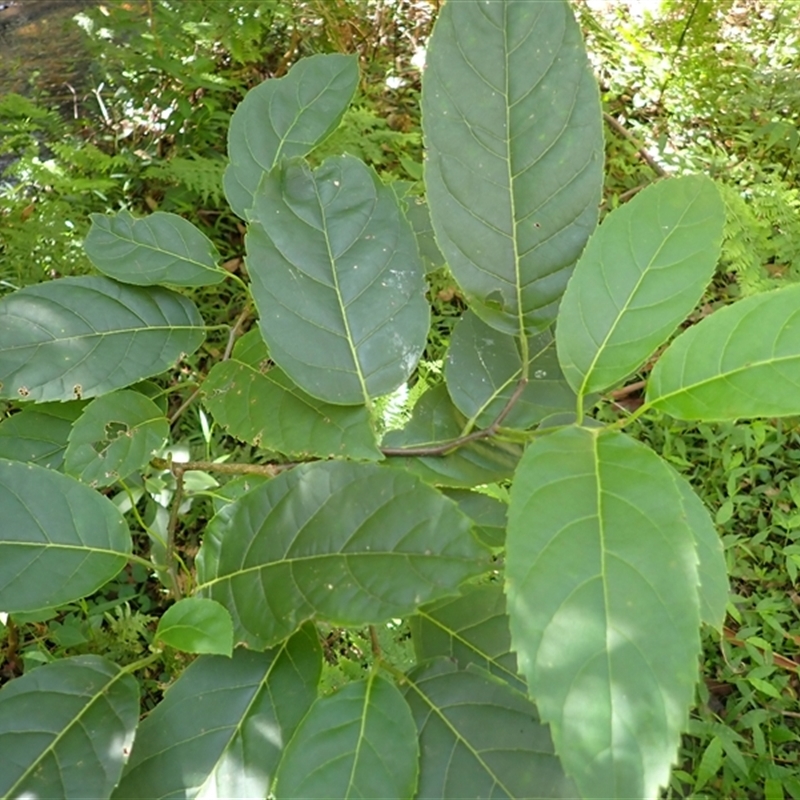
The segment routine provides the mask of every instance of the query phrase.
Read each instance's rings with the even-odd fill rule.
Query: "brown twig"
[[[641,380],[625,386],[613,391],[609,392],[608,395],[612,400],[618,400],[623,399],[643,389],[646,385],[646,381]]]
[[[497,417],[487,428],[476,431],[436,445],[401,448],[382,448],[381,452],[386,456],[407,456],[442,456],[455,449],[471,442],[491,437],[496,434],[502,423],[518,400],[527,385],[527,379],[521,379],[508,401]]]
[[[374,625],[370,625],[369,627],[371,646],[372,653],[375,658],[378,659],[381,657],[381,649],[378,637],[377,631]]]
[[[153,468],[160,470],[170,470],[175,476],[182,475],[187,471],[193,470],[232,475],[242,475],[249,474],[264,475],[268,477],[274,477],[283,471],[297,466],[299,462],[280,464],[219,463],[215,462],[199,461],[177,462],[161,458],[153,458],[150,463]]]
[[[603,117],[607,124],[617,133],[635,146],[642,159],[661,177],[665,177],[669,174],[658,164],[654,158],[646,149],[621,123],[608,113],[604,112]]]
[[[179,582],[175,560],[175,539],[177,528],[179,510],[183,499],[184,477],[184,470],[173,471],[176,481],[176,487],[171,507],[167,529],[167,539],[165,551],[165,559],[173,595],[176,601],[182,599],[182,593]]]

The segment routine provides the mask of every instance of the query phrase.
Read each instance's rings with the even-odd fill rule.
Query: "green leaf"
[[[419,730],[421,752],[418,800],[462,800],[467,797],[488,798],[567,798],[574,800],[578,795],[573,784],[565,775],[553,748],[548,728],[540,723],[535,707],[525,695],[472,664],[464,671],[448,659],[438,659],[411,671],[405,695]]]
[[[266,798],[282,752],[298,724],[314,701],[321,668],[321,654],[316,630],[309,625],[276,649],[265,653],[236,649],[232,658],[207,654],[197,658],[168,690],[164,699],[142,722],[131,758],[119,787],[113,796],[114,800],[153,798]]]
[[[246,238],[248,267],[254,300],[260,315],[260,328],[274,361],[306,392],[327,402],[348,405],[369,404],[370,399],[393,391],[410,376],[424,348],[429,324],[429,306],[425,298],[424,272],[412,232],[390,187],[384,186],[373,170],[352,156],[330,158],[314,171],[301,159],[285,162],[260,183],[251,214],[251,226]]]
[[[495,498],[479,492],[461,489],[443,490],[443,494],[456,502],[460,510],[473,521],[475,534],[488,546],[494,548],[499,548],[504,545],[506,524],[507,504]]]
[[[155,403],[143,395],[131,390],[121,390],[92,400],[72,427],[65,456],[65,472],[94,487],[109,486],[139,470],[149,462],[155,452],[161,449],[169,434],[169,423]]]
[[[0,798],[59,798],[81,800],[88,798],[108,798],[118,781],[132,744],[139,716],[139,688],[135,678],[99,656],[88,655],[63,659],[37,668],[6,684],[0,692]]]
[[[485,323],[476,315],[468,311],[458,321],[452,333],[445,368],[445,377],[449,394],[458,409],[480,427],[487,427],[493,423],[515,393],[523,373],[519,340],[496,330]],[[529,379],[527,385],[502,423],[505,428],[529,428],[553,413],[576,409],[576,396],[564,379],[558,361],[552,334],[546,331],[529,338],[527,345],[528,371]]]
[[[263,648],[283,639],[306,620],[318,615],[338,624],[356,626],[408,615],[423,603],[454,593],[461,582],[487,568],[487,553],[472,536],[470,523],[451,502],[410,474],[376,465],[333,461],[304,465],[282,474],[250,492],[215,516],[207,529],[198,560],[198,591],[225,605],[233,617],[236,637],[252,647]]]
[[[403,456],[393,454],[391,463],[400,465],[431,484],[453,487],[472,487],[507,479],[512,475],[521,455],[521,448],[514,444],[483,439],[470,442],[443,456]],[[387,432],[381,447],[390,449],[433,446],[453,440],[462,434],[466,420],[454,406],[444,385],[440,384],[426,392],[415,405],[411,419],[404,429]]]
[[[427,149],[425,182],[436,238],[455,277],[470,299],[470,307],[494,328],[519,337],[551,325],[571,271],[597,221],[602,184],[603,136],[599,92],[584,50],[580,32],[567,1],[536,3],[528,0],[504,0],[488,3],[477,0],[461,0],[443,6],[429,44],[422,96],[423,127]]]
[[[0,299],[0,397],[41,401],[89,398],[113,391],[164,371],[183,355],[195,352],[205,337],[203,322],[192,302],[170,290],[159,287],[131,287],[104,277],[75,277],[27,287]]]
[[[276,800],[305,800],[335,798],[373,798],[377,800],[388,798],[413,798],[417,779],[418,749],[415,724],[408,706],[399,690],[390,682],[372,673],[367,679],[349,684],[333,695],[319,698],[301,723],[287,747],[278,771],[275,793]]]
[[[102,273],[121,282],[142,286],[165,284],[180,286],[202,286],[219,283],[226,277],[226,271],[217,266],[221,258],[214,244],[190,222],[175,214],[156,212],[144,218],[136,219],[126,210],[115,215],[89,214],[93,224],[85,241],[84,248],[89,258]]]
[[[701,790],[710,779],[714,777],[723,765],[724,758],[722,741],[716,735],[707,746],[698,766],[694,789],[696,792]]]
[[[467,586],[458,597],[445,599],[421,608],[410,621],[415,653],[419,662],[441,656],[455,660],[462,669],[472,662],[507,682],[514,688],[524,693],[528,691],[525,682],[517,673],[516,657],[511,650],[511,640],[504,593],[500,583]]]
[[[687,522],[693,534],[699,560],[698,569],[700,582],[699,595],[701,621],[721,632],[725,618],[730,589],[722,542],[714,526],[708,510],[686,479],[670,466],[670,470],[681,497]]]
[[[218,654],[230,657],[233,650],[233,625],[229,612],[222,606],[214,601],[198,597],[191,597],[180,600],[169,608],[160,618],[156,632],[155,639],[184,652]]]
[[[726,209],[712,180],[698,175],[661,181],[639,192],[631,201],[611,213],[592,236],[574,271],[560,308],[557,331],[558,356],[570,385],[581,396],[607,389],[632,373],[665,341],[696,306],[713,275],[719,255]]]
[[[227,428],[231,435],[258,446],[302,459],[311,456],[327,457],[344,456],[354,459],[381,460],[370,415],[365,406],[336,406],[313,398],[295,385],[281,369],[271,363],[267,349],[258,331],[249,332],[237,342],[230,360],[214,365],[203,385],[207,406],[217,422]]]
[[[29,462],[44,467],[57,470],[61,468],[72,425],[82,412],[86,404],[83,400],[63,403],[45,403],[27,406],[20,411],[8,417],[0,423],[0,458]]]
[[[131,551],[130,535],[122,515],[109,500],[74,479],[38,466],[0,459],[0,507],[3,511],[0,532],[0,609],[6,612],[31,611],[50,606],[59,606],[90,594],[114,577],[124,566]]]
[[[430,216],[430,212],[425,198],[419,195],[409,193],[409,189],[415,184],[404,181],[395,181],[389,185],[400,202],[406,217],[410,224],[416,238],[418,251],[428,273],[432,272],[445,264],[445,260],[436,242]]]
[[[672,473],[652,450],[621,433],[570,427],[536,440],[523,456],[512,487],[506,548],[506,587],[513,648],[543,720],[550,723],[557,752],[584,797],[655,798],[667,780],[694,695],[700,649],[697,558],[692,533],[684,518],[682,499]]]
[[[359,78],[357,57],[338,54],[326,54],[305,58],[297,62],[285,77],[267,80],[249,92],[233,114],[228,131],[228,150],[230,161],[224,176],[225,194],[234,212],[244,219],[253,202],[253,198],[263,173],[268,172],[283,158],[304,156],[331,133],[339,123],[354,94]]]
[[[800,286],[796,285],[743,299],[712,314],[680,335],[661,356],[650,376],[646,397],[647,404],[680,419],[729,420],[745,417],[779,417],[800,414]]]

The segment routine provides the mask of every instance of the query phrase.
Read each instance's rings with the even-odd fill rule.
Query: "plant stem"
[[[184,471],[173,472],[176,480],[176,487],[172,502],[167,529],[167,539],[165,551],[165,559],[171,586],[172,593],[176,601],[182,599],[182,592],[178,578],[175,560],[175,537],[177,526],[179,509],[183,499],[184,479]]]
[[[161,659],[161,652],[156,652],[148,656],[121,668],[122,673],[130,674],[144,668]]]
[[[150,463],[153,468],[161,470],[170,470],[176,477],[190,470],[195,470],[207,472],[215,472],[223,474],[236,475],[254,474],[274,477],[281,472],[294,467],[303,462],[293,462],[281,464],[222,463],[203,461],[175,462],[160,458],[153,458]]]
[[[374,625],[370,625],[369,627],[372,655],[377,659],[381,658],[382,653],[378,637],[377,631]]]
[[[491,437],[497,434],[498,430],[522,394],[527,384],[527,378],[521,378],[508,401],[496,418],[488,427],[435,445],[401,448],[382,448],[381,452],[386,456],[408,457],[413,456],[442,456],[455,449],[471,442]]]

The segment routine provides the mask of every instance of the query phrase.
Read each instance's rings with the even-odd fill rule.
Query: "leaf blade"
[[[725,217],[724,205],[712,180],[696,175],[662,181],[646,188],[630,201],[610,214],[590,239],[577,264],[561,304],[556,338],[559,358],[570,386],[580,395],[606,390],[635,371],[673,332],[695,307],[712,277],[719,254]]]
[[[532,695],[537,697],[542,718],[550,723],[557,752],[584,797],[655,798],[668,778],[693,697],[700,649],[697,556],[672,474],[652,451],[623,434],[570,427],[535,441],[523,457],[512,488],[507,539],[506,588],[513,646]]]
[[[707,508],[686,479],[668,464],[680,494],[688,525],[694,537],[698,555],[698,573],[700,580],[699,595],[701,621],[721,632],[725,618],[730,589],[727,569],[722,542],[712,521]]]
[[[565,775],[555,754],[547,727],[540,722],[535,707],[525,696],[473,664],[461,671],[448,659],[436,659],[409,672],[405,694],[417,724],[421,748],[419,787],[417,797],[421,800],[459,800],[465,797],[517,798],[573,798],[577,796],[574,785]]]
[[[680,335],[662,355],[651,373],[646,392],[646,404],[680,419],[723,420],[760,416],[777,417],[797,414],[800,409],[797,390],[800,383],[800,316],[797,312],[800,302],[800,286],[788,287],[745,298],[712,314]]]
[[[457,598],[447,598],[424,607],[410,620],[415,653],[419,662],[442,656],[457,662],[461,669],[473,663],[510,684],[514,689],[526,693],[527,687],[517,670],[516,657],[512,649],[505,597],[501,583],[468,586]]]
[[[168,608],[159,620],[155,639],[184,652],[216,654],[231,657],[233,650],[233,625],[230,615],[224,607],[213,601],[198,597],[188,597],[180,600]]]
[[[220,255],[211,241],[189,221],[175,214],[157,211],[146,217],[136,219],[126,210],[114,215],[90,214],[92,225],[85,241],[84,248],[90,260],[104,274],[121,282],[141,286],[165,284],[189,287],[212,285],[225,280],[226,272],[218,266]]]
[[[598,90],[584,51],[581,35],[567,2],[531,3],[526,0],[509,0],[488,4],[466,0],[443,7],[431,37],[422,95],[423,128],[428,152],[425,177],[431,216],[439,245],[472,307],[491,327],[519,337],[550,326],[573,266],[597,220],[602,183],[603,137]]]
[[[277,167],[258,187],[246,241],[248,269],[253,282],[252,294],[260,316],[259,327],[274,360],[305,392],[326,402],[345,405],[369,404],[372,398],[391,392],[409,377],[425,346],[430,314],[425,295],[424,273],[413,234],[398,205],[396,197],[362,161],[350,156],[330,158],[314,171],[299,158]]]
[[[287,748],[278,771],[275,792],[276,800],[306,800],[331,798],[413,798],[416,785],[418,752],[415,724],[408,706],[399,690],[390,682],[373,673],[366,680],[350,683],[333,695],[319,698],[302,721]]]
[[[121,390],[91,400],[73,425],[69,437],[69,442],[64,456],[66,473],[94,487],[106,487],[126,478],[147,464],[155,452],[161,448],[169,436],[169,422],[155,403],[136,391]]]
[[[452,503],[411,475],[372,464],[331,461],[298,467],[257,487],[215,517],[210,524],[198,560],[198,592],[220,602],[232,613],[237,638],[253,647],[265,647],[288,636],[303,621],[318,615],[344,625],[370,624],[405,615],[427,600],[453,593],[463,580],[485,569],[487,553],[470,532],[471,525]],[[225,535],[235,529],[236,536]]]
[[[45,403],[27,406],[18,413],[12,415],[0,422],[0,458],[29,462],[55,470],[61,469],[72,425],[80,415],[86,404],[83,400],[63,403]]]
[[[73,479],[43,467],[0,459],[0,504],[4,511],[4,523],[0,536],[0,606],[5,612],[26,611],[59,606],[90,594],[112,578],[124,567],[132,548],[130,534],[122,516],[109,500]]]
[[[131,757],[119,786],[113,795],[114,800],[139,800],[152,797],[220,798],[233,797],[266,797],[284,747],[314,699],[321,668],[321,654],[316,631],[308,626],[275,650],[264,653],[235,649],[232,658],[206,654],[197,658],[168,690],[164,699],[142,723]]]
[[[0,397],[41,401],[86,399],[124,387],[163,371],[182,355],[194,352],[204,340],[204,324],[194,304],[182,296],[161,287],[133,287],[102,277],[75,277],[27,287],[0,299]]]
[[[357,57],[338,54],[319,54],[299,60],[283,78],[268,80],[249,92],[233,114],[228,132],[228,150],[230,161],[223,179],[226,198],[236,214],[245,220],[262,174],[271,170],[281,159],[306,155],[338,125],[356,89],[359,77]]]
[[[135,679],[107,660],[91,655],[64,659],[44,665],[6,684],[0,692],[0,794],[4,797],[58,797],[79,800],[89,797],[108,797],[118,781],[135,735],[139,710],[139,688]]]
[[[364,406],[342,406],[327,404],[305,393],[278,367],[269,365],[267,349],[258,331],[250,331],[236,343],[231,359],[213,366],[203,386],[207,406],[216,420],[235,436],[256,445],[300,458],[345,456],[353,459],[378,460],[383,457],[378,449],[369,413]]]

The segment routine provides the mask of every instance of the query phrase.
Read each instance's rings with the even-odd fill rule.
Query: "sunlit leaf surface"
[[[543,720],[550,724],[556,749],[584,797],[654,798],[667,782],[688,717],[698,673],[700,607],[696,548],[673,473],[651,449],[622,434],[603,430],[569,427],[536,440],[526,451],[512,486],[506,549],[506,588],[513,648]]]

